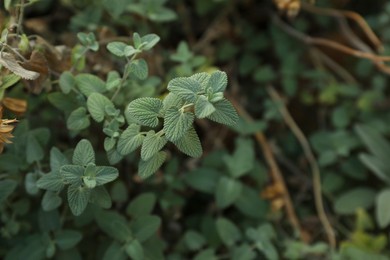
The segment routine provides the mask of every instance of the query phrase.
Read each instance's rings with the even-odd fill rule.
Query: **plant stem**
[[[127,79],[130,73],[130,70],[126,68],[128,67],[126,66],[130,66],[131,62],[136,59],[137,54],[134,54],[130,60],[126,56],[127,61],[128,61],[125,67],[125,70],[120,82],[120,83],[115,92],[111,98],[111,101],[113,101],[118,94],[119,94],[120,90],[124,84],[124,83]]]

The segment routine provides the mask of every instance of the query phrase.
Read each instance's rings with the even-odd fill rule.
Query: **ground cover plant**
[[[390,5],[384,1],[323,0],[319,1],[287,0],[260,1],[214,0],[189,1],[185,0],[3,0],[0,10],[0,258],[8,260],[19,259],[193,259],[198,260],[221,259],[245,260],[260,259],[389,259],[390,191],[390,167],[387,158],[390,153],[388,85],[390,37]]]

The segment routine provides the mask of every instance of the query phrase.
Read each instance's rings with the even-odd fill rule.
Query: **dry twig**
[[[322,198],[321,183],[321,179],[319,167],[312,151],[309,143],[307,139],[289,112],[284,104],[283,100],[274,88],[270,86],[267,89],[269,94],[274,101],[282,105],[278,107],[280,112],[283,116],[284,120],[298,140],[301,145],[305,155],[310,164],[311,169],[313,176],[313,190],[314,194],[315,204],[319,218],[325,230],[328,240],[333,250],[336,246],[336,242],[335,233],[328,219],[325,211],[323,202]]]

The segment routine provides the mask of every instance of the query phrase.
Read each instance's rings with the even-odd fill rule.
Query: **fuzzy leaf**
[[[12,86],[18,82],[19,80],[20,82],[21,77],[15,74],[8,74],[10,75],[6,75],[2,76],[1,85],[0,84],[0,89],[6,89]]]
[[[38,188],[47,190],[52,191],[59,191],[63,189],[64,185],[64,183],[63,178],[59,172],[60,171],[55,171],[44,175],[38,180],[36,184]]]
[[[184,104],[184,103],[183,99],[178,96],[177,95],[173,93],[170,93],[164,98],[163,103],[163,110],[165,111],[170,108],[173,107],[179,108],[183,106]]]
[[[211,115],[212,113],[216,111],[215,106],[214,108],[213,104],[208,101],[207,97],[206,97],[202,95],[198,97],[195,103],[195,114],[197,118],[204,118]]]
[[[141,160],[140,159],[139,166],[139,170],[138,175],[142,178],[144,179],[150,176],[158,170],[164,162],[166,158],[166,153],[162,151],[160,151],[147,161]]]
[[[237,122],[238,118],[237,112],[236,111],[233,106],[228,100],[224,99],[221,100],[212,104],[215,106],[216,111],[207,117],[208,118],[213,121],[223,124],[228,125],[233,125]]]
[[[121,135],[118,141],[117,149],[120,154],[125,155],[130,153],[137,149],[143,143],[144,137],[139,131],[140,131],[140,126],[136,124],[131,124]]]
[[[107,166],[97,166],[96,169],[96,174],[95,178],[96,178],[97,185],[101,185],[105,184],[114,180],[118,177],[119,174],[117,169],[115,167]]]
[[[202,154],[203,152],[200,140],[194,128],[192,126],[181,138],[173,142],[180,151],[190,156],[195,158],[199,158]]]
[[[128,107],[128,110],[131,116],[136,120],[142,125],[148,126],[151,127],[155,127],[157,126],[159,122],[158,118],[159,114],[159,112],[162,108],[163,104],[161,100],[157,98],[143,97],[145,98],[139,98],[131,102]]]
[[[202,89],[206,89],[207,86],[210,79],[210,74],[205,72],[201,72],[203,73],[197,73],[189,77],[189,78],[194,80],[200,83],[201,85]]]
[[[88,110],[92,117],[96,122],[101,122],[104,120],[106,108],[107,107],[115,109],[115,107],[113,103],[105,96],[99,93],[93,93],[88,97],[87,102],[87,106]]]
[[[185,77],[180,77],[178,78],[172,79],[168,84],[168,90],[180,97],[189,102],[195,102],[197,95],[197,93],[201,91],[202,89],[201,84],[197,81],[193,79]]]
[[[125,50],[128,45],[122,42],[111,42],[107,45],[107,49],[113,54],[119,57],[121,57],[125,56]]]
[[[167,140],[165,137],[155,133],[156,132],[152,130],[147,133],[147,134],[143,141],[142,147],[141,150],[141,156],[142,160],[146,161],[148,160],[159,151],[164,147],[167,142]]]
[[[381,228],[383,228],[387,227],[390,223],[390,189],[386,189],[386,190],[381,191],[378,195],[376,199],[376,218],[378,223]]]
[[[68,71],[66,71],[62,73],[59,80],[59,85],[63,93],[66,94],[70,93],[70,92],[74,86],[75,88],[76,83],[75,79],[72,73]]]
[[[87,207],[90,195],[90,189],[86,188],[83,188],[82,186],[75,184],[69,186],[68,191],[68,200],[69,206],[73,214],[77,216],[81,214],[85,209]]]
[[[91,144],[88,140],[84,139],[82,139],[77,145],[74,151],[72,160],[73,164],[84,166],[88,165],[90,163],[95,163],[95,154],[93,148]]]
[[[167,139],[171,141],[175,141],[181,138],[187,131],[192,125],[192,124],[194,120],[194,116],[192,113],[186,112],[182,112],[178,109],[174,107],[172,107],[166,111],[164,119],[164,125],[163,129],[165,133]]]
[[[129,67],[130,72],[134,75],[139,79],[143,80],[147,78],[148,74],[148,66],[145,60],[143,59],[139,59],[132,61]]]
[[[142,37],[141,38],[142,45],[141,49],[144,50],[150,50],[152,48],[159,42],[160,38],[158,35],[154,34],[148,34]]]
[[[78,131],[86,128],[90,125],[90,121],[86,113],[86,109],[83,107],[79,107],[70,114],[67,120],[67,127],[69,130],[73,130]]]
[[[64,165],[69,164],[68,158],[63,155],[58,148],[54,147],[50,150],[50,168],[52,172],[58,172],[59,174],[60,167]]]
[[[106,90],[105,84],[103,80],[96,76],[91,74],[83,73],[84,74],[80,74],[75,77],[76,83],[80,90],[85,96],[89,96],[91,94],[96,92],[100,93],[104,93]]]
[[[209,80],[207,85],[207,89],[212,91],[214,93],[221,92],[225,91],[228,82],[227,75],[225,72],[219,71],[217,71],[212,73]]]
[[[84,175],[84,167],[79,165],[65,165],[60,168],[60,173],[66,185],[67,184],[73,184],[73,183],[77,184],[81,184],[83,173]]]

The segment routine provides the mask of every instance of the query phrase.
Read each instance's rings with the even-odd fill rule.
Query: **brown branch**
[[[291,197],[287,188],[281,172],[277,164],[271,148],[265,135],[261,132],[255,132],[255,138],[261,147],[268,165],[270,169],[274,182],[280,184],[282,189],[283,197],[286,209],[287,216],[294,230],[294,231],[298,232],[302,241],[305,241],[304,234],[298,219],[292,202]],[[249,121],[253,121],[253,120],[246,110],[233,98],[231,96],[229,99],[233,104],[237,110],[240,116],[244,118]]]
[[[390,61],[390,56],[380,56],[373,53],[366,52],[354,49],[334,41],[322,38],[311,37],[300,32],[296,30],[292,27],[285,23],[278,17],[275,14],[273,21],[278,26],[288,34],[293,37],[310,45],[316,45],[323,46],[334,49],[352,56],[359,58],[364,58],[373,61],[376,66],[383,72],[390,74],[390,68],[382,62],[386,61]]]
[[[302,9],[309,12],[316,14],[330,16],[343,18],[346,17],[350,19],[355,21],[360,27],[366,35],[375,46],[378,51],[379,51],[383,50],[383,46],[381,42],[361,15],[355,12],[351,11],[339,10],[328,8],[321,8],[302,2]]]
[[[283,117],[285,122],[289,127],[301,145],[305,155],[310,164],[311,169],[313,177],[313,188],[315,204],[319,218],[323,226],[330,244],[333,249],[336,247],[336,242],[335,233],[328,219],[325,211],[323,202],[322,198],[321,183],[321,177],[319,167],[312,151],[309,143],[307,139],[287,109],[282,99],[275,89],[271,85],[267,89],[269,94],[275,103],[281,104],[278,108]]]

